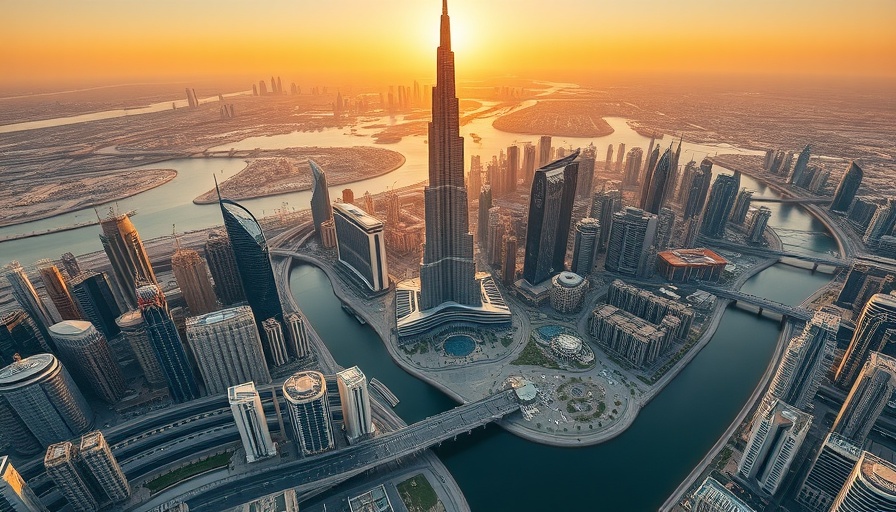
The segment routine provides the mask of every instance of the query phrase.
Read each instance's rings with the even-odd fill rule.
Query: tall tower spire
[[[440,30],[440,50],[449,51],[451,50],[450,23],[450,19],[448,13],[447,0],[443,0]]]

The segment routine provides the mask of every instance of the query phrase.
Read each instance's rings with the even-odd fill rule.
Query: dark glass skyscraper
[[[481,289],[475,278],[475,264],[473,258],[473,238],[469,230],[467,193],[464,184],[464,154],[463,139],[459,134],[459,105],[455,90],[454,54],[451,48],[450,23],[446,2],[444,0],[440,25],[440,45],[437,50],[437,80],[432,99],[432,120],[429,125],[429,181],[425,191],[425,215],[426,239],[420,272],[421,294],[421,309],[427,310],[449,301],[464,305],[477,306],[481,304]]]
[[[110,283],[105,273],[88,272],[79,274],[70,281],[72,295],[76,300],[85,320],[89,321],[109,339],[117,335],[121,331],[115,320],[122,314],[115,299]]]
[[[717,176],[712,186],[700,230],[701,234],[713,238],[723,238],[728,219],[734,206],[740,182],[740,175],[736,171],[733,175],[721,174]]]
[[[840,411],[832,427],[832,432],[839,434],[859,446],[863,445],[865,440],[896,388],[896,359],[877,352],[871,352],[859,375],[846,398]]]
[[[597,219],[600,224],[600,232],[596,250],[601,253],[605,251],[608,242],[614,214],[622,209],[623,205],[622,195],[619,190],[604,190],[594,194],[590,212],[590,217]]]
[[[649,213],[658,214],[663,205],[666,195],[670,189],[674,187],[674,179],[672,167],[674,158],[671,149],[667,149],[658,160],[652,173],[649,173],[648,178],[643,185],[646,190],[646,195],[642,193],[641,208]]]
[[[537,285],[564,269],[566,252],[577,181],[579,150],[566,157],[551,163],[537,170],[533,182],[529,208],[523,276],[530,284]]]
[[[701,163],[699,168],[694,167],[688,169],[682,183],[683,213],[683,219],[686,220],[699,216],[705,205],[710,186],[712,163],[709,159],[704,159]]]
[[[7,365],[13,363],[15,354],[19,354],[23,358],[50,351],[47,342],[37,324],[24,309],[15,309],[4,313],[0,317],[0,363]]]
[[[183,402],[199,398],[199,388],[175,325],[169,313],[167,303],[162,292],[157,285],[151,284],[139,287],[136,291],[139,308],[144,321],[146,332],[163,372],[173,399],[178,402]]]
[[[835,192],[833,200],[830,206],[830,210],[834,212],[846,213],[848,210],[861,184],[863,177],[863,171],[855,162],[851,162],[850,165],[843,176]]]
[[[876,294],[866,303],[856,324],[853,336],[836,373],[835,380],[836,384],[845,390],[851,387],[871,352],[879,352],[883,351],[889,337],[889,333],[896,331],[896,296],[892,295]]]
[[[650,188],[649,186],[652,181],[653,174],[660,157],[659,152],[659,145],[653,146],[653,139],[651,142],[652,151],[648,152],[646,167],[646,169],[640,192],[640,198],[638,204],[641,205],[646,204]]]
[[[789,178],[789,183],[794,183],[794,181],[799,180],[803,173],[806,171],[811,153],[811,145],[807,144],[800,153],[794,166],[793,171]]]
[[[313,161],[309,160],[313,181],[311,203],[312,217],[316,232],[320,235],[322,223],[332,219],[332,209],[330,201],[326,175],[319,165]]]
[[[245,299],[235,258],[229,238],[226,233],[219,230],[213,230],[208,233],[208,237],[205,246],[205,254],[209,269],[213,279],[216,294],[223,305],[230,305]]]

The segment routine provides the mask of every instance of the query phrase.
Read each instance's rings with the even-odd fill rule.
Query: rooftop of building
[[[253,400],[258,394],[254,382],[248,382],[232,386],[228,388],[228,398],[230,403],[239,403],[250,399]]]
[[[707,477],[694,493],[694,497],[718,505],[728,511],[733,512],[754,512],[754,510],[719,482],[711,477]]]
[[[94,431],[86,434],[81,437],[80,449],[82,452],[96,448],[103,444],[103,434],[99,431]]]
[[[350,203],[340,203],[338,202],[333,204],[334,212],[340,212],[366,229],[377,229],[383,227],[383,222],[375,217],[369,214],[360,208]]]
[[[674,266],[699,266],[722,265],[727,265],[728,261],[717,253],[707,248],[697,248],[693,249],[675,249],[659,252],[657,256],[668,264]]]
[[[52,464],[66,461],[70,459],[73,446],[71,442],[67,441],[63,441],[49,446],[46,452],[44,460],[45,465],[53,465]]]
[[[15,362],[1,369],[0,370],[0,386],[6,386],[11,385],[25,381],[38,375],[45,371],[56,363],[56,357],[51,354],[37,354]]]
[[[220,323],[238,316],[243,316],[252,319],[252,311],[250,307],[244,305],[220,310],[202,315],[186,318],[186,326],[206,326]]]
[[[341,379],[345,384],[350,386],[357,385],[364,383],[366,378],[365,376],[358,366],[355,366],[336,373],[337,378]]]
[[[795,432],[800,432],[808,429],[812,422],[813,416],[799,409],[780,400],[776,400],[771,412],[776,423],[782,424],[784,423],[793,424]]]
[[[79,320],[65,320],[49,327],[50,334],[58,336],[65,337],[79,336],[94,329],[93,324],[87,321]]]
[[[121,328],[131,328],[136,327],[143,324],[143,319],[142,315],[139,310],[131,310],[119,316],[116,320],[116,324]]]
[[[574,288],[579,286],[586,280],[581,276],[572,272],[564,271],[554,277],[553,280],[557,285],[562,286],[568,288]]]
[[[896,466],[889,462],[868,452],[864,452],[862,458],[860,470],[862,475],[873,485],[880,491],[896,498]]]
[[[320,372],[312,371],[303,371],[295,374],[288,378],[284,383],[283,388],[283,392],[286,398],[292,401],[300,403],[309,401],[320,398],[326,394],[326,385],[324,376]]]

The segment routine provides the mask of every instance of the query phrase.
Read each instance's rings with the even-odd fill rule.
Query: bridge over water
[[[728,299],[735,302],[751,304],[757,307],[760,315],[767,311],[779,314],[783,317],[787,317],[803,321],[807,321],[811,319],[814,313],[811,311],[801,307],[788,305],[765,298],[749,294],[743,292],[730,290],[701,283],[700,288],[721,298]]]
[[[730,250],[745,254],[768,258],[772,257],[793,259],[812,263],[814,266],[813,270],[817,269],[817,265],[825,265],[837,268],[850,266],[853,261],[830,256],[805,254],[771,249],[766,247],[745,245],[731,242],[724,240],[710,239],[701,237],[701,241],[705,243],[708,247]]]
[[[514,390],[507,390],[475,402],[462,405],[393,432],[378,436],[345,448],[225,478],[194,490],[179,498],[187,503],[191,511],[210,512],[221,510],[226,500],[236,497],[244,502],[293,487],[300,496],[321,492],[370,469],[422,451],[504,417],[520,409]]]
[[[818,197],[774,197],[758,196],[750,198],[750,202],[780,203],[791,204],[829,204],[832,202],[832,198]]]

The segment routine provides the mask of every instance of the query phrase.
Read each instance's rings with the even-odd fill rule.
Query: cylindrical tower
[[[116,323],[121,331],[121,335],[130,346],[138,363],[143,371],[147,382],[153,387],[166,387],[165,377],[147,334],[141,313],[137,310],[132,310],[116,318]]]
[[[53,325],[49,328],[50,336],[54,341],[61,357],[69,364],[71,368],[87,382],[100,398],[109,403],[116,403],[126,392],[125,381],[105,337],[89,322],[78,320],[67,320]]]
[[[308,455],[328,450],[334,446],[334,440],[330,423],[330,413],[325,379],[322,373],[314,371],[303,371],[293,375],[283,383],[283,391],[293,428],[294,437],[300,445],[303,454]]]

